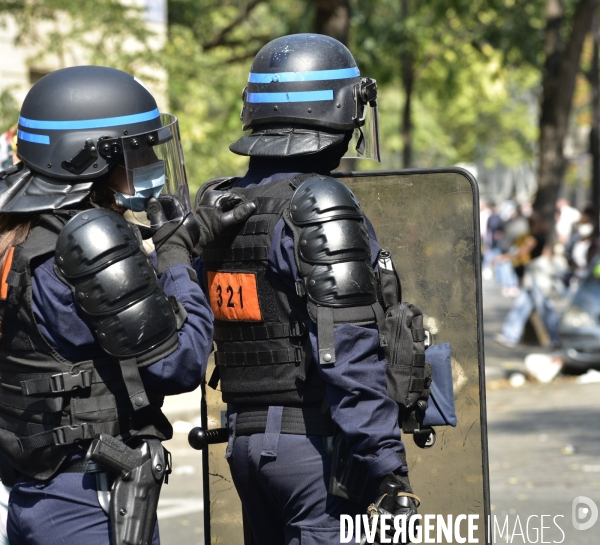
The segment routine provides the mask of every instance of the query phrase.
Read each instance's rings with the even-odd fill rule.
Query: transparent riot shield
[[[404,435],[412,486],[422,502],[418,513],[444,516],[479,515],[474,536],[481,543],[486,543],[489,500],[480,266],[479,206],[477,185],[473,177],[462,168],[444,169],[337,173],[337,177],[346,183],[357,197],[362,209],[374,226],[380,245],[390,251],[402,283],[402,299],[416,305],[423,311],[425,326],[432,335],[434,344],[450,343],[452,348],[452,370],[457,426],[436,427],[436,443],[430,448],[417,448],[410,435]],[[253,545],[248,531],[244,532],[243,515],[224,457],[226,444],[216,444],[203,448],[205,464],[205,542]],[[219,393],[207,388],[204,421],[208,429],[220,427],[225,406],[221,403]]]
[[[449,515],[478,514],[478,530],[473,536],[484,544],[489,511],[489,482],[488,478],[480,262],[479,205],[477,185],[473,177],[464,169],[411,170],[390,172],[356,172],[339,176],[354,192],[365,214],[373,224],[380,245],[390,251],[402,283],[402,299],[418,306],[423,311],[425,327],[432,333],[434,344],[450,343],[452,348],[452,369],[457,425],[436,428],[436,442],[431,448],[421,449],[407,435],[403,437],[407,449],[411,483],[415,492],[421,499],[420,514]]]

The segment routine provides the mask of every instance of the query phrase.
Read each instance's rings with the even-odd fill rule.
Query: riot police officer
[[[158,543],[156,508],[160,487],[171,464],[160,442],[172,437],[172,427],[161,411],[163,397],[194,390],[202,379],[212,343],[212,313],[189,262],[194,246],[201,247],[252,209],[230,200],[228,212],[218,206],[204,207],[202,216],[191,215],[184,165],[176,117],[159,113],[155,99],[142,82],[125,72],[105,67],[83,66],[54,71],[35,84],[26,97],[19,116],[18,155],[21,162],[0,176],[0,315],[1,319],[0,372],[0,450],[2,482],[12,485],[7,532],[11,543],[54,545],[60,543]],[[141,248],[142,238],[152,238],[156,248],[153,264]]]
[[[250,157],[249,170],[242,179],[229,178],[207,184],[197,196],[197,203],[212,203],[220,191],[229,191],[256,202],[257,212],[242,228],[214,240],[204,251],[197,269],[202,273],[215,318],[216,370],[208,385],[218,382],[229,409],[230,440],[226,456],[256,543],[313,545],[340,542],[340,514],[366,513],[366,506],[393,488],[394,499],[386,504],[393,514],[415,514],[418,500],[412,493],[398,421],[398,407],[386,393],[385,362],[377,325],[381,315],[374,272],[379,249],[373,229],[349,188],[329,175],[345,154],[378,158],[377,89],[374,79],[362,77],[350,51],[337,40],[322,35],[300,34],[278,38],[264,46],[253,61],[243,97],[242,128],[253,131],[230,146],[232,152]]]

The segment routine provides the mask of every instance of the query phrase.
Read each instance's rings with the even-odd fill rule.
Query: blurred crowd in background
[[[561,198],[556,202],[554,227],[550,228],[528,201],[518,204],[513,201],[498,203],[481,201],[480,206],[482,249],[482,274],[484,282],[493,282],[503,297],[514,299],[510,310],[504,319],[501,332],[493,339],[505,347],[514,348],[523,343],[541,345],[551,350],[564,361],[565,369],[583,372],[600,364],[600,325],[598,321],[600,305],[600,240],[598,230],[599,210],[590,202],[579,209],[572,206],[567,199]],[[527,337],[527,326],[534,334],[532,339]]]

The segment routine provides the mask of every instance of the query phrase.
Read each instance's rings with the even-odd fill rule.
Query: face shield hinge
[[[73,174],[78,175],[82,173],[98,159],[98,153],[96,145],[92,139],[87,139],[82,149],[71,159],[67,161],[63,161],[61,165],[62,168]]]
[[[122,143],[120,138],[113,138],[106,136],[104,136],[99,138],[97,146],[100,154],[103,158],[107,160],[111,160],[123,154],[123,150]]]
[[[352,119],[359,126],[365,121],[367,104],[375,108],[377,104],[377,87],[376,80],[372,78],[362,78],[359,84],[356,84],[353,88],[353,96],[355,104],[355,113]]]
[[[97,146],[99,152],[102,157],[108,161],[118,159],[123,156],[125,150],[128,146],[133,149],[152,147],[166,143],[172,140],[173,136],[170,130],[166,127],[162,127],[157,130],[152,131],[148,133],[126,137],[112,138],[108,136],[104,136],[99,138]]]

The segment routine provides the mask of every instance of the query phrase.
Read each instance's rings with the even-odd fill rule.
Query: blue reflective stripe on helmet
[[[343,79],[351,78],[360,76],[360,70],[356,67],[342,69],[293,72],[269,73],[249,73],[248,82],[252,83],[265,84],[275,82],[284,83],[291,82],[314,81],[321,81]]]
[[[19,130],[18,131],[18,138],[22,140],[34,143],[49,145],[50,144],[50,140],[49,136],[45,135],[41,135],[29,133]]]
[[[247,101],[251,103],[263,103],[286,102],[299,102],[322,101],[329,101],[334,99],[334,94],[333,90],[321,90],[323,91],[318,91],[278,93],[248,93],[247,97]]]
[[[59,121],[33,120],[19,117],[19,125],[32,129],[53,130],[69,130],[88,129],[103,128],[115,126],[139,123],[155,119],[160,116],[158,108],[147,112],[125,116],[106,118],[83,120]]]

